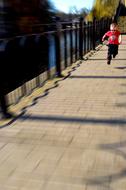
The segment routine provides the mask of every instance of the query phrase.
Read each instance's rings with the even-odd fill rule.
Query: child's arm
[[[118,39],[120,45],[122,42],[122,38],[120,33],[119,37],[119,41]]]
[[[102,40],[103,42],[106,36],[106,32],[102,38]]]
[[[106,37],[107,39],[108,37],[108,33],[105,33],[103,37],[102,36],[102,41],[104,41]]]

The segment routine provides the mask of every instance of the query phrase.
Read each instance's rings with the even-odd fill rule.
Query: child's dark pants
[[[112,59],[112,54],[114,58],[118,53],[118,45],[114,44],[109,44],[108,47],[108,52],[107,59],[110,60]]]

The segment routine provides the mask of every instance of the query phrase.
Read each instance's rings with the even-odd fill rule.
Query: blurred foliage
[[[93,20],[94,16],[96,19],[107,18],[111,18],[116,14],[116,10],[119,4],[119,0],[94,0],[94,4],[92,9],[90,13],[87,18],[89,20]]]

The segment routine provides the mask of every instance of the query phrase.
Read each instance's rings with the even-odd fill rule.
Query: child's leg
[[[111,54],[108,54],[107,60],[107,64],[110,64],[111,62],[112,57]]]
[[[115,58],[118,53],[118,45],[115,45],[113,54],[113,58]]]
[[[112,57],[112,56],[108,50],[107,60],[107,64],[110,64]]]
[[[108,51],[107,60],[110,60],[111,62],[112,56]]]
[[[107,64],[110,64],[112,57],[111,51],[112,53],[112,47],[110,43],[108,46],[108,49],[107,60]]]

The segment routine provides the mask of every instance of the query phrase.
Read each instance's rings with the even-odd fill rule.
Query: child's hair
[[[114,22],[110,24],[110,30],[117,30],[118,28],[118,27],[117,23]]]

